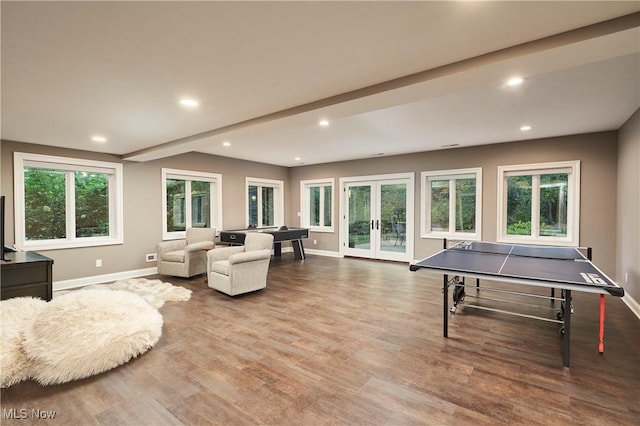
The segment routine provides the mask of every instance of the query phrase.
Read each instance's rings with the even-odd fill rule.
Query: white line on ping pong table
[[[504,267],[508,259],[515,247],[515,245],[512,245],[510,250],[505,259],[498,272],[498,274],[501,274]]]

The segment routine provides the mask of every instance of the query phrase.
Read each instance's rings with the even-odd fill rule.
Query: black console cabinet
[[[36,252],[11,252],[4,255],[7,260],[2,260],[0,264],[0,299],[3,300],[15,297],[29,296],[38,297],[49,302],[52,298],[52,272],[53,260]]]

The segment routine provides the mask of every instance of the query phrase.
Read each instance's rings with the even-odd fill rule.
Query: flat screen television
[[[5,256],[6,251],[5,244],[5,197],[3,194],[0,198],[0,245],[2,248],[2,260],[8,260]]]

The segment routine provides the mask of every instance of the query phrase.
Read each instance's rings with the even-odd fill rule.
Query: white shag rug
[[[96,289],[75,292],[53,300],[44,307],[31,327],[25,330],[24,351],[32,362],[31,377],[43,385],[62,383],[91,376],[114,368],[145,352],[156,344],[162,333],[163,319],[160,313],[142,298],[123,291],[103,290]]]
[[[30,376],[30,362],[23,349],[24,339],[24,330],[31,326],[41,311],[48,304],[43,299],[29,297],[21,297],[4,300],[0,304],[0,379],[2,388],[10,386],[21,381]]]
[[[167,301],[188,301],[191,297],[192,291],[186,288],[162,281],[158,279],[151,280],[144,278],[132,278],[118,281],[112,284],[102,284],[87,286],[80,289],[81,290],[98,289],[123,290],[131,292],[140,296],[153,306],[160,309]],[[71,290],[69,291],[59,291],[54,294],[55,297],[78,290]]]
[[[1,387],[7,387],[24,380],[33,379],[44,385],[58,384],[91,376],[116,367],[147,351],[157,343],[162,333],[163,319],[157,309],[141,297],[128,291],[97,289],[86,289],[61,295],[48,302],[26,298],[8,299],[0,303],[2,323],[2,375]]]

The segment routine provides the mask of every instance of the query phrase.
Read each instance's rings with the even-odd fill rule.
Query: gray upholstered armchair
[[[208,261],[208,285],[212,288],[232,296],[265,288],[267,283],[267,277],[273,241],[273,235],[259,232],[251,232],[246,235],[244,246],[237,246],[222,248],[218,248],[207,253]]]
[[[198,275],[206,273],[207,269],[207,250],[213,249],[215,245],[214,241],[216,232],[216,228],[187,228],[186,233],[186,239],[179,240],[164,241],[156,244],[158,274],[176,276],[188,278]]]

